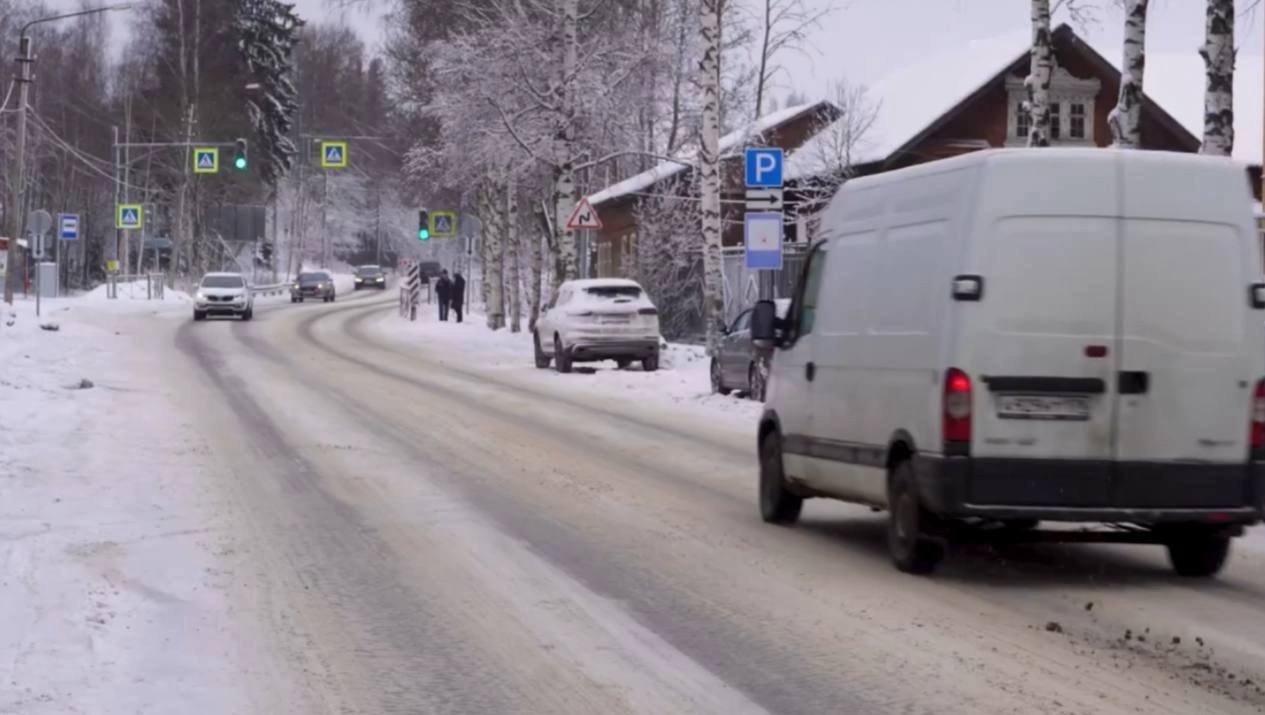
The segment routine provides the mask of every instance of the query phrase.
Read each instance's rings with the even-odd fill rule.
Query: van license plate
[[[1089,396],[1004,395],[999,397],[998,406],[998,417],[1005,419],[1058,420],[1079,421],[1089,420]]]

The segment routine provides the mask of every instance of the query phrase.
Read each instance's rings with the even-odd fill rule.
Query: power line
[[[84,165],[102,177],[131,189],[144,192],[144,188],[125,182],[95,165],[91,162],[97,162],[107,166],[114,167],[111,162],[87,154],[66,142],[53,130],[46,123],[36,112],[28,110],[35,123],[55,144],[64,149]]]

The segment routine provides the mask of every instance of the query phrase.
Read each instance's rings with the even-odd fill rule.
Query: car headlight
[[[195,299],[199,301],[206,301],[206,295],[201,291],[197,291],[195,295]]]

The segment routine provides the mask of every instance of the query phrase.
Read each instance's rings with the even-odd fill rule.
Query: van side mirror
[[[762,347],[779,345],[778,326],[775,303],[770,300],[762,300],[755,304],[751,318],[751,338],[754,343]]]
[[[1253,309],[1265,309],[1265,284],[1258,283],[1250,286],[1250,304]]]

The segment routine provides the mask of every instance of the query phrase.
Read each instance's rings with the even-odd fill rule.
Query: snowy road
[[[220,695],[183,711],[298,713],[1002,713],[1235,713],[1265,711],[1265,548],[1240,548],[1220,581],[1197,584],[1171,576],[1160,547],[1026,546],[961,550],[931,579],[898,574],[885,558],[882,515],[832,503],[809,502],[801,525],[788,530],[761,524],[754,505],[753,429],[636,399],[593,401],[526,372],[482,370],[475,360],[455,359],[448,345],[416,339],[427,325],[399,323],[412,337],[395,341],[381,330],[395,306],[376,293],[325,306],[260,305],[253,323],[126,319],[144,345],[166,347],[150,376],[187,411],[204,488],[213,493],[219,548],[210,557],[229,610],[216,641],[232,644],[210,660],[241,659],[214,682]]]

